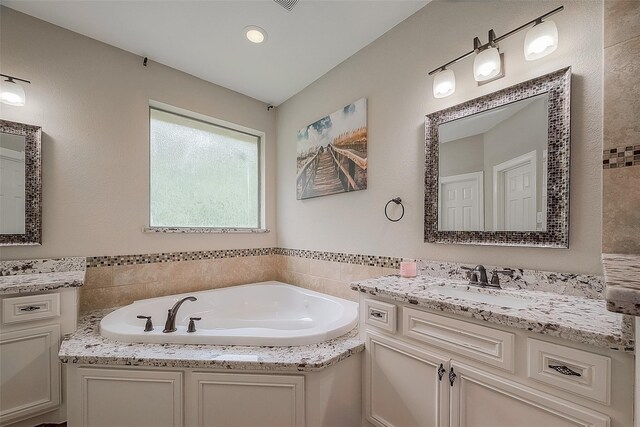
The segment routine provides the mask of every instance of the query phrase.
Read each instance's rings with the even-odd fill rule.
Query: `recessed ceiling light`
[[[248,26],[244,29],[247,39],[250,41],[257,44],[262,43],[267,40],[267,34],[265,30],[257,26]]]

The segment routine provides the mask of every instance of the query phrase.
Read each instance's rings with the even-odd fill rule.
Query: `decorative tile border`
[[[640,145],[629,145],[627,146],[622,146],[607,150],[603,150],[603,169],[611,169],[634,166],[640,166]]]
[[[4,234],[0,235],[0,246],[35,245],[41,245],[41,239],[42,181],[41,127],[21,123],[4,120],[0,120],[0,132],[5,133],[23,136],[25,137],[25,234]]]
[[[231,258],[270,255],[273,253],[273,248],[255,248],[251,249],[236,249],[222,250],[181,252],[129,255],[87,257],[87,267],[96,267],[115,266],[158,263],[168,262]]]
[[[317,260],[370,266],[390,268],[398,269],[403,258],[369,255],[328,252],[309,250],[292,249],[282,248],[273,248],[273,253],[277,255],[292,256]]]
[[[432,243],[515,246],[529,246],[553,248],[569,248],[569,184],[570,130],[570,99],[571,71],[570,67],[557,71],[466,102],[456,106],[427,115],[425,121],[426,159],[425,157],[424,241]],[[547,231],[438,231],[438,184],[439,168],[438,125],[504,105],[519,100],[542,94],[547,92],[549,96],[548,141],[548,158]]]

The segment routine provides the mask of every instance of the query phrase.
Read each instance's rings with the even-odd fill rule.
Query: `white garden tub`
[[[100,332],[103,337],[123,342],[141,343],[215,344],[222,345],[279,346],[303,345],[317,343],[343,335],[355,327],[358,320],[358,303],[289,285],[273,281],[136,301],[105,316],[100,323]],[[163,333],[168,310],[179,300],[187,296],[195,296],[197,301],[185,301],[180,308],[176,317],[177,332]],[[145,319],[137,319],[137,315],[152,316],[154,331],[144,332]],[[189,317],[202,317],[196,324],[196,332],[187,333]]]

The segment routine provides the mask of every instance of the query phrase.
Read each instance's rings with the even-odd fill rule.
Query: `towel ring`
[[[405,212],[405,210],[400,197],[398,197],[388,201],[384,208],[386,218],[390,221],[392,222],[396,222],[400,221],[403,217]],[[402,212],[399,218],[395,219],[390,218],[387,212],[389,204],[393,203],[392,202],[398,205],[402,208]]]

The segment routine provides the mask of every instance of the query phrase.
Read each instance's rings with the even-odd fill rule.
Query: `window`
[[[261,224],[260,151],[261,137],[258,132],[248,132],[238,126],[223,124],[214,119],[202,117],[193,113],[178,114],[151,106],[150,111],[150,227],[207,228],[260,228]]]

